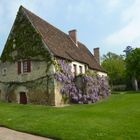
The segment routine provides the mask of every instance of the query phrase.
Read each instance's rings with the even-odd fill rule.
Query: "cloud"
[[[125,26],[124,26],[119,30],[115,32],[114,33],[109,35],[105,40],[106,44],[108,44],[110,46],[121,46],[122,44],[125,45],[137,44],[136,45],[140,42],[137,40],[140,40],[140,15],[139,17],[140,9],[140,2],[139,0],[135,0],[133,4],[122,12],[120,20],[123,23],[125,23]]]

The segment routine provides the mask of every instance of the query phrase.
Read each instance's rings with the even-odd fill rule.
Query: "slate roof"
[[[97,62],[95,58],[91,52],[89,51],[85,45],[79,42],[78,43],[78,48],[76,45],[71,39],[68,34],[65,33],[55,27],[49,23],[33,13],[25,8],[21,6],[20,9],[23,10],[26,15],[39,33],[41,34],[42,38],[48,47],[51,52],[52,52],[54,56],[59,57],[70,60],[71,61],[77,61],[86,64],[92,69],[99,71],[105,72],[105,71]]]

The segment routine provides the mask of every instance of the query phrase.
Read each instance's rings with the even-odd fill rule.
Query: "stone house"
[[[53,77],[56,71],[55,62],[60,59],[68,61],[71,66],[71,70],[73,75],[77,75],[81,73],[85,73],[87,69],[94,71],[98,74],[102,76],[106,76],[107,75],[100,65],[99,48],[94,48],[94,55],[88,50],[84,44],[80,43],[77,39],[77,34],[76,30],[72,30],[67,34],[63,32],[39,17],[28,10],[21,6],[19,9],[18,13],[8,38],[1,56],[0,69],[0,100],[4,101],[21,103],[24,104],[29,103],[46,104],[58,106],[63,104],[62,97],[60,90],[61,85]]]

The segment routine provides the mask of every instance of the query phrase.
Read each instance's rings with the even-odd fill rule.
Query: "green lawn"
[[[0,103],[0,124],[16,130],[22,131],[39,135],[56,139],[69,140],[140,140],[140,93],[136,94],[117,94],[111,95],[108,99],[96,104],[84,105],[74,105],[62,108],[58,108],[50,107],[35,105],[22,105],[12,104]]]

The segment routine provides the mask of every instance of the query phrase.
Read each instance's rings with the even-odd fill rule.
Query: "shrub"
[[[102,98],[106,98],[110,93],[109,91],[109,87],[107,78],[98,76],[97,74],[90,74],[89,72],[85,74],[81,75],[75,78],[71,72],[71,68],[68,62],[66,62],[63,60],[59,60],[58,63],[60,67],[60,70],[56,72],[54,76],[55,76],[56,80],[63,84],[63,86],[61,90],[60,91],[63,96],[68,97],[71,102],[74,103],[82,103],[86,104],[90,103],[94,103],[98,101]],[[78,86],[77,81],[81,82],[78,84],[83,86]]]

